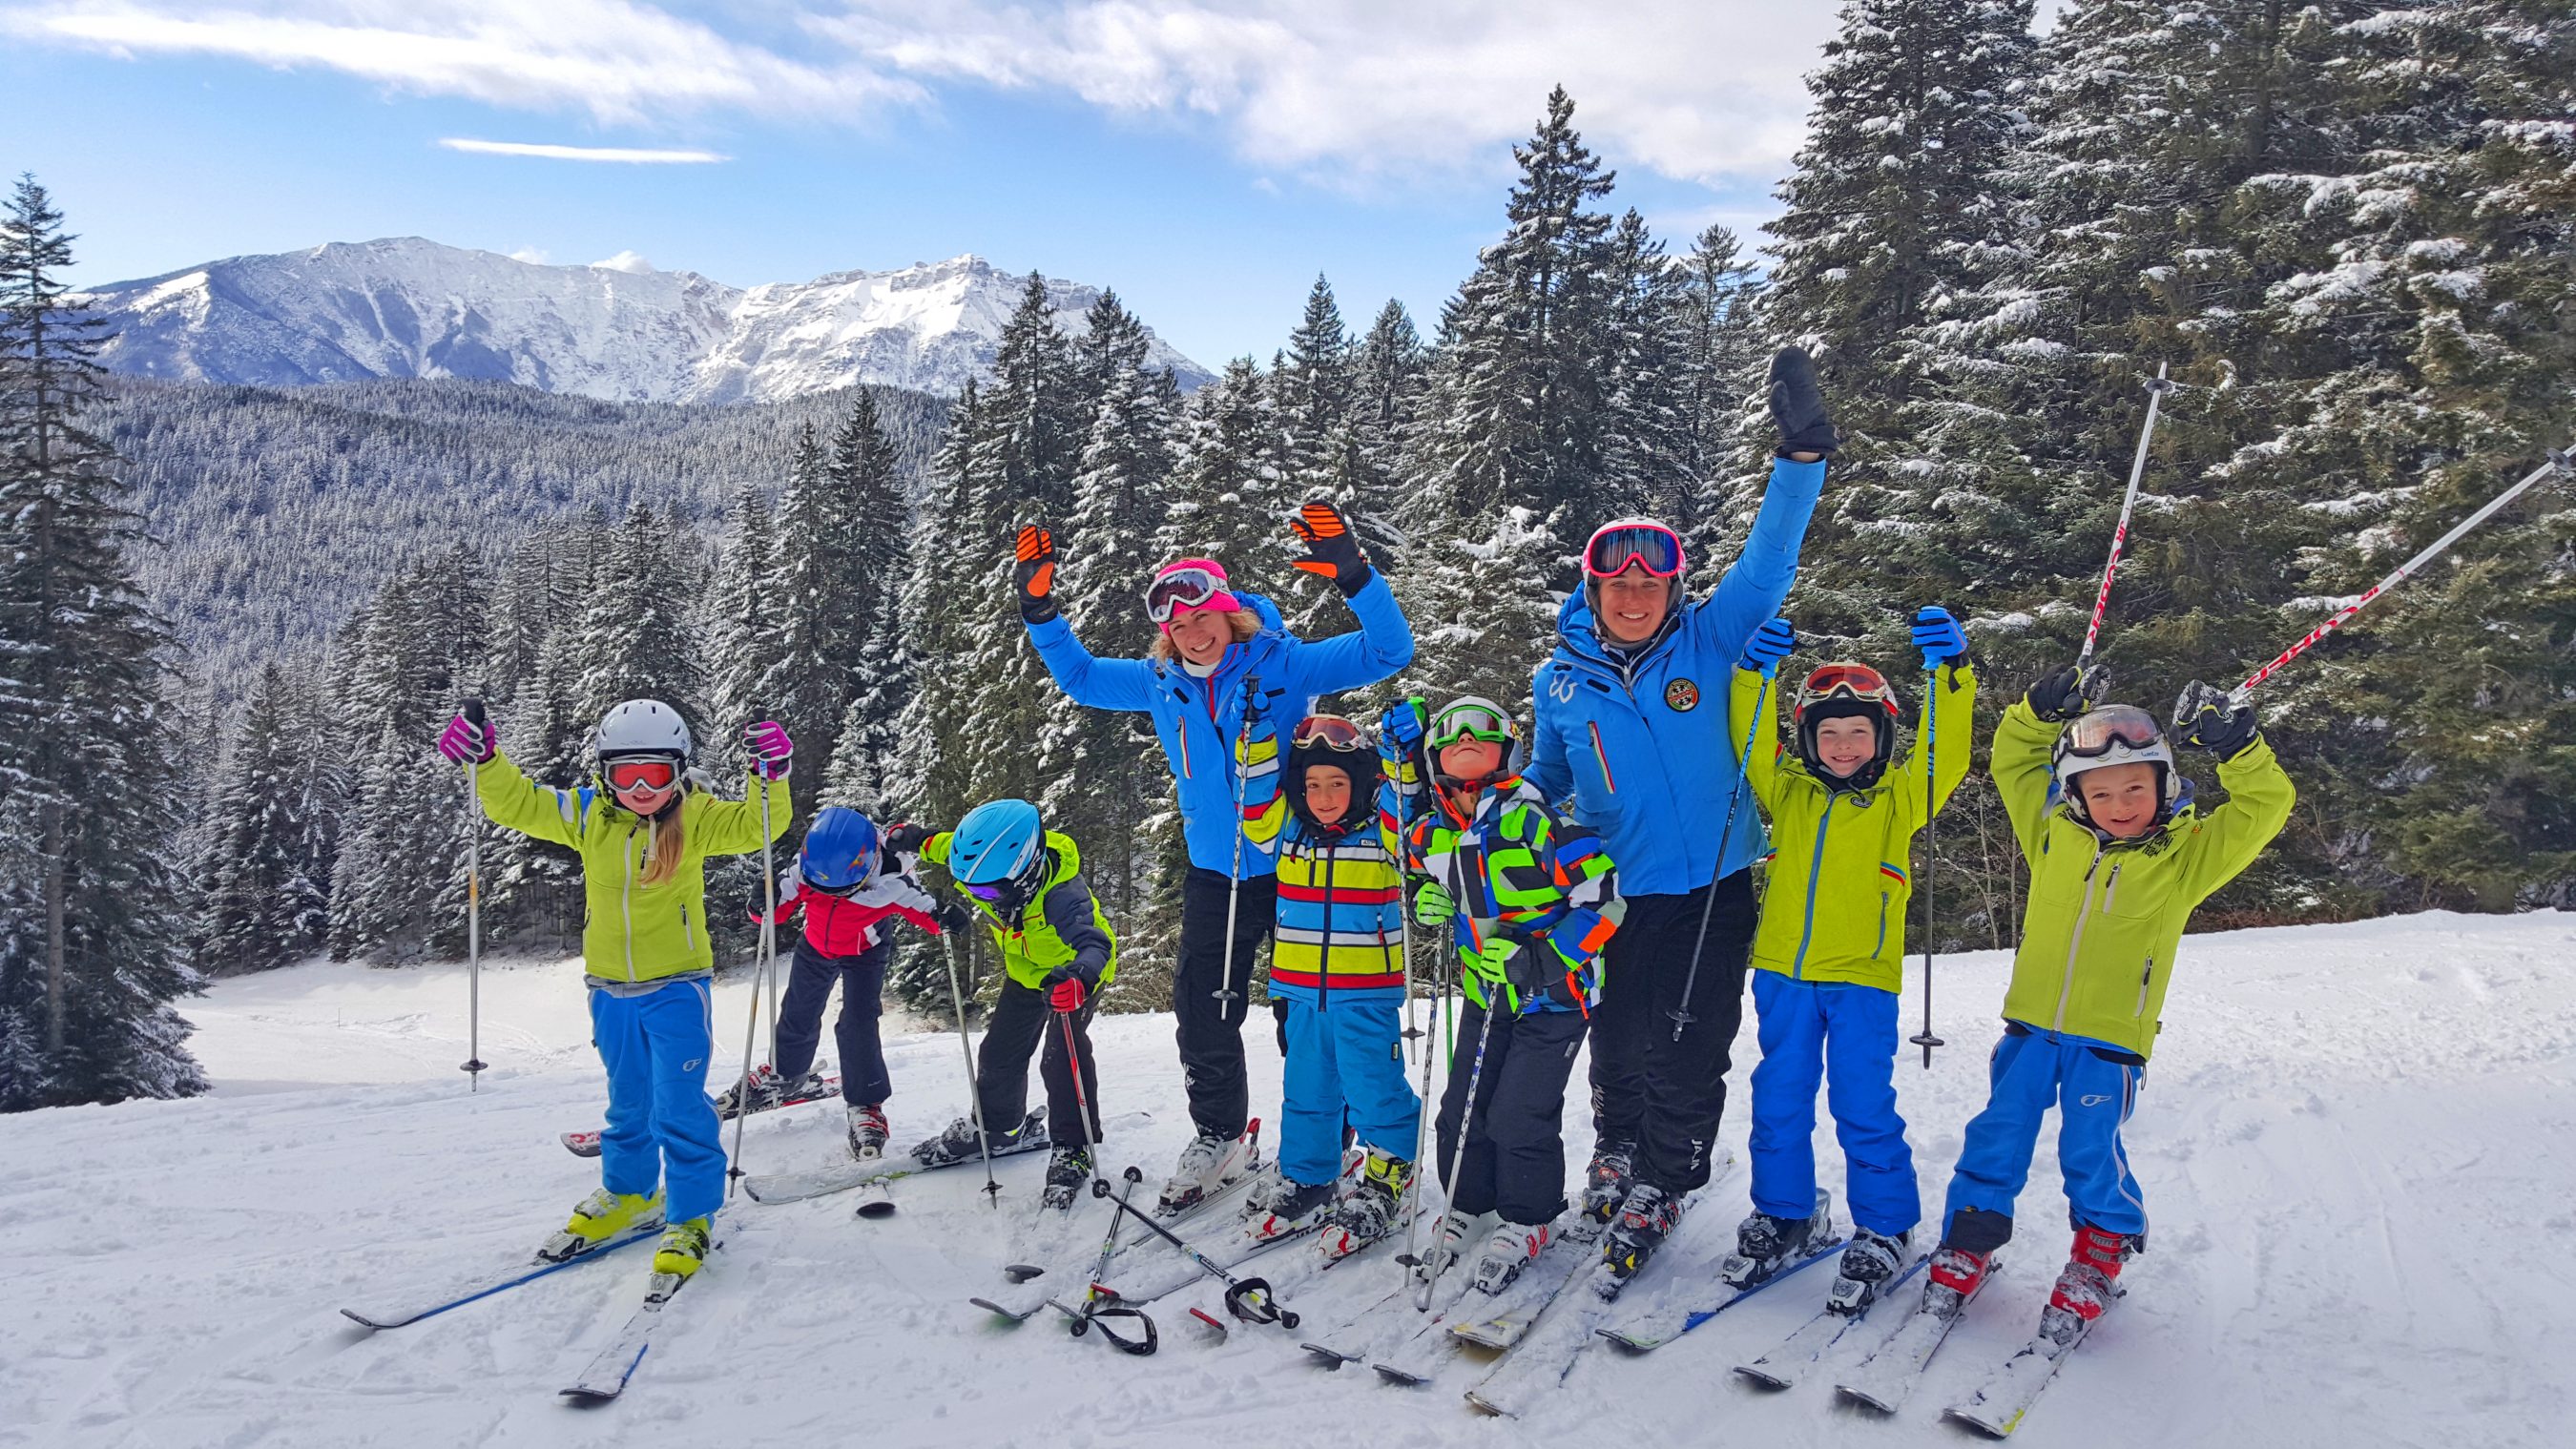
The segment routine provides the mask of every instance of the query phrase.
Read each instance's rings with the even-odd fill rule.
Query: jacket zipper
[[[1803,980],[1803,963],[1811,942],[1816,895],[1821,869],[1821,859],[1832,810],[1840,798],[1839,794],[1829,794],[1826,805],[1817,827],[1806,896],[1805,913],[1800,946],[1793,964],[1793,979]]]
[[[1333,932],[1332,901],[1334,868],[1338,850],[1327,844],[1324,848],[1323,926],[1317,973],[1318,979],[1318,1012],[1328,1009],[1328,996],[1330,987],[1329,961]]]
[[[2093,908],[2093,883],[2103,856],[2103,848],[2098,844],[2085,878],[2085,900],[2070,941],[2060,996],[2052,1029],[2061,1033],[2064,1029],[2067,1007],[2071,994],[2076,963],[2085,927]],[[2115,883],[2119,867],[2115,865],[2112,876]]]
[[[1180,753],[1184,779],[1193,779],[1194,775],[1189,762],[1188,724],[1186,714],[1176,716],[1176,722],[1179,730],[1181,747]]]
[[[1615,795],[1617,790],[1598,726],[1597,721],[1587,720],[1587,726],[1607,793]]]
[[[2125,863],[2116,864],[2106,883],[2102,909],[2107,913],[2115,909],[2116,891],[2119,878]]]
[[[1873,948],[1874,959],[1883,952],[1887,930],[1887,916],[1890,899],[1890,892],[1881,891],[1881,909],[1879,917],[1877,941]]]
[[[624,954],[630,985],[638,982],[633,952],[633,932],[631,906],[631,895],[634,872],[633,857],[630,848],[634,844],[635,832],[630,826],[621,849],[621,916],[624,929]]]
[[[2147,957],[2142,975],[2134,1015],[2142,1019],[2147,1004],[2154,966],[2153,957]]]

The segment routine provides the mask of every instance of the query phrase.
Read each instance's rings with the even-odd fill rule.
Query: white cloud
[[[911,104],[923,99],[917,85],[855,64],[819,66],[734,39],[643,0],[238,0],[230,5],[189,4],[182,0],[35,0],[0,13],[0,27],[24,36],[104,50],[116,54],[203,54],[233,57],[281,68],[326,68],[423,94],[457,95],[513,109],[584,110],[603,123],[637,123],[711,108],[764,114],[858,114],[885,104]]]
[[[0,33],[128,55],[216,54],[283,68],[329,68],[414,93],[461,96],[506,109],[585,112],[604,125],[653,125],[708,112],[845,121],[934,104],[941,90],[983,88],[1067,95],[1118,116],[1204,119],[1251,165],[1314,178],[1352,180],[1496,163],[1502,145],[1527,135],[1549,87],[1562,82],[1577,97],[1584,134],[1616,164],[1701,182],[1766,182],[1783,169],[1801,133],[1806,102],[1801,80],[1833,26],[1832,6],[1759,0],[1629,0],[1609,6],[1530,0],[768,0],[753,5],[654,0],[0,0]]]
[[[469,153],[593,162],[637,164],[699,164],[723,162],[731,158],[719,153],[695,149],[667,149],[583,147],[543,143],[500,142],[463,138],[442,138],[438,144],[445,149]]]
[[[608,258],[590,263],[589,267],[611,270],[640,275],[653,273],[655,269],[647,259],[632,249],[625,249]]]
[[[529,246],[524,246],[513,250],[507,254],[511,259],[534,265],[542,265],[546,263],[549,255],[545,249]]]

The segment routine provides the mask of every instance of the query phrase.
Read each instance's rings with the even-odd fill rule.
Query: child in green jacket
[[[1969,1125],[1948,1194],[1944,1238],[1929,1267],[1925,1309],[1952,1313],[1981,1287],[1996,1249],[2007,1241],[2042,1119],[2053,1104],[2061,1115],[2058,1154],[2076,1233],[2070,1262],[2057,1280],[2042,1329],[2065,1341],[2102,1314],[2125,1259],[2143,1246],[2148,1222],[2120,1140],[2153,1045],[2180,935],[2194,907],[2248,867],[2285,824],[2296,794],[2245,705],[2191,693],[2178,713],[2181,743],[2215,753],[2228,802],[2205,812],[2195,808],[2158,720],[2132,705],[2097,705],[2101,676],[2070,666],[2044,678],[2002,715],[1992,745],[1992,773],[2031,872],[2030,897],[2004,1008],[2005,1033],[1990,1063],[1990,1103]]]
[[[1964,778],[1970,762],[1976,682],[1960,627],[1946,611],[1927,606],[1912,625],[1931,691],[1916,749],[1896,756],[1898,701],[1886,678],[1865,663],[1831,662],[1810,673],[1794,704],[1792,749],[1778,744],[1772,672],[1795,643],[1788,620],[1772,620],[1753,635],[1733,679],[1733,719],[1755,720],[1746,780],[1771,823],[1775,851],[1750,960],[1762,1057],[1752,1074],[1752,1212],[1739,1227],[1737,1253],[1721,1265],[1721,1276],[1739,1288],[1758,1283],[1831,1236],[1830,1217],[1817,1190],[1813,1141],[1817,1092],[1823,1085],[1847,1163],[1847,1190],[1855,1227],[1827,1301],[1850,1309],[1865,1304],[1904,1267],[1921,1204],[1893,1081],[1913,839]]]

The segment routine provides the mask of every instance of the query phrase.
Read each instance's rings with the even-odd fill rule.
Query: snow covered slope
[[[391,377],[449,377],[505,381],[614,401],[771,401],[867,382],[951,395],[991,363],[1002,326],[1028,282],[971,255],[889,272],[842,271],[810,282],[739,290],[688,272],[662,272],[629,257],[590,266],[549,266],[408,237],[217,261],[154,278],[108,285],[91,294],[120,331],[102,356],[115,371],[160,378],[277,386]],[[1048,279],[1058,325],[1078,336],[1099,288]],[[1152,356],[1190,387],[1208,378],[1205,370],[1155,339]]]
[[[1042,1319],[1004,1330],[964,1301],[994,1287],[1011,1223],[1035,1202],[1038,1163],[1007,1162],[1001,1216],[981,1206],[975,1171],[898,1183],[899,1216],[862,1223],[843,1199],[727,1210],[720,1252],[616,1405],[588,1414],[553,1398],[640,1293],[644,1264],[610,1259],[401,1330],[365,1335],[335,1312],[523,1254],[596,1180],[554,1137],[595,1120],[600,1095],[571,962],[487,972],[483,1055],[499,1067],[472,1096],[462,1080],[463,971],[316,966],[223,984],[190,1009],[218,1095],[0,1117],[0,1219],[11,1262],[0,1340],[0,1442],[50,1446],[855,1444],[1008,1446],[1505,1444],[1622,1448],[1969,1443],[1934,1418],[2027,1331],[2066,1240],[2049,1139],[2020,1208],[2023,1252],[1946,1346],[1912,1407],[1889,1423],[1834,1408],[1818,1382],[1771,1397],[1727,1373],[1804,1317],[1823,1282],[1788,1285],[1647,1358],[1592,1354],[1528,1420],[1479,1421],[1461,1401],[1465,1365],[1422,1390],[1310,1367],[1280,1330],[1238,1326],[1223,1347],[1202,1343],[1170,1300],[1159,1357],[1132,1360]],[[2129,1267],[2130,1297],[2069,1365],[2015,1438],[2045,1447],[2563,1444],[2576,1392],[2576,916],[2436,916],[2190,938],[2159,1051],[2128,1140],[2154,1219],[2152,1249]],[[1986,954],[1939,962],[1941,1024],[1954,1045],[1898,1076],[1931,1211],[1977,1101],[2004,962]],[[1118,1132],[1107,1161],[1161,1172],[1188,1132],[1167,1017],[1130,1015],[1101,1024],[1105,1106],[1151,1119]],[[898,1137],[933,1131],[964,1105],[955,1041],[917,1033],[893,1046]],[[830,1162],[840,1149],[836,1111],[804,1107],[754,1121],[747,1136],[752,1171]],[[1292,1301],[1321,1323],[1386,1290],[1395,1265],[1364,1257]],[[1255,1022],[1255,1104],[1275,1106],[1277,1061]],[[740,1039],[743,985],[719,993],[720,1061]],[[1744,1210],[1741,1170],[1703,1211],[1729,1223]],[[1747,1029],[1725,1139],[1740,1157]],[[1827,1183],[1841,1186],[1828,1126],[1818,1136]]]

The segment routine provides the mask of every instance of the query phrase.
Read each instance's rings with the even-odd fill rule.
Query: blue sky
[[[1329,275],[1355,328],[1392,295],[1429,331],[1440,303],[1498,230],[1511,142],[1529,131],[1553,82],[1570,87],[1587,137],[1622,177],[1614,202],[1638,207],[1677,245],[1710,220],[1755,227],[1799,134],[1803,73],[1833,25],[1830,5],[1719,0],[1595,7],[1496,0],[1085,0],[1007,7],[980,0],[745,0],[705,7],[660,0],[0,0],[0,171],[34,171],[72,215],[86,283],[149,275],[221,256],[403,234],[576,265],[625,252],[741,285],[980,253],[1005,267],[1111,285],[1174,344],[1206,364],[1280,345],[1316,272]],[[459,151],[455,141],[706,154],[721,160],[634,163]]]

